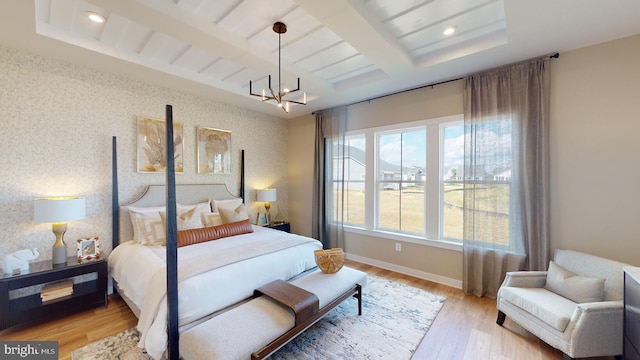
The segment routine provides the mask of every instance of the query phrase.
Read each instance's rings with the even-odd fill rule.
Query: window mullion
[[[365,150],[366,148],[365,157],[367,166],[365,168],[365,228],[369,230],[374,230],[376,226],[375,211],[378,207],[376,191],[376,181],[377,177],[375,175],[378,167],[376,159],[377,150],[377,146],[373,131],[367,131],[365,135]]]
[[[426,238],[435,240],[439,239],[439,219],[440,207],[439,202],[440,182],[440,173],[439,169],[440,165],[440,137],[438,124],[431,124],[427,126],[427,142],[426,140],[427,152],[426,177],[425,184],[425,216]]]

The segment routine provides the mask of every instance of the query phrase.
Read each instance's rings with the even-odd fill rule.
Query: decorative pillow
[[[233,199],[217,200],[213,200],[211,204],[211,211],[214,213],[219,212],[219,208],[235,209],[236,208],[243,203],[241,198],[235,198]]]
[[[589,277],[578,275],[558,265],[554,262],[550,260],[547,276],[545,288],[550,291],[578,303],[598,302],[603,301],[604,295],[604,287],[605,279]]]
[[[254,232],[249,219],[247,219],[242,221],[210,227],[195,229],[178,231],[178,247],[186,246],[209,241],[216,240],[220,238]]]
[[[179,214],[180,213],[181,213],[189,210],[195,207],[195,212],[198,217],[201,218],[203,214],[209,214],[212,212],[211,209],[211,201],[209,200],[207,201],[192,205],[186,205],[178,203],[176,204],[176,208]]]
[[[137,242],[143,245],[160,245],[165,243],[165,231],[159,213],[162,211],[166,211],[164,206],[156,207],[135,207],[129,206],[128,209],[130,214],[133,230],[133,239]]]
[[[209,241],[219,239],[220,237],[218,232],[215,227],[204,227],[204,228],[185,230],[178,231],[177,236],[177,247],[186,246]]]
[[[228,237],[243,234],[250,233],[254,232],[253,228],[249,219],[248,218],[243,220],[235,222],[225,224],[221,225],[215,227],[217,231],[220,238]]]
[[[184,208],[180,210],[177,210],[177,230],[185,230],[197,228],[202,228],[203,224],[199,215],[196,214],[196,207],[192,207],[191,209],[184,211]],[[164,228],[166,228],[166,212],[161,210],[160,215]]]
[[[209,227],[213,226],[222,225],[223,223],[220,213],[210,213],[206,214],[202,214],[201,217],[202,222],[205,227]]]
[[[220,207],[218,208],[223,224],[227,224],[236,222],[248,219],[248,215],[244,204],[241,204],[235,208],[231,209]]]

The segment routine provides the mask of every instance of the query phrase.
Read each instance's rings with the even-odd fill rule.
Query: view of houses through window
[[[335,213],[344,206],[343,220],[346,226],[405,235],[433,240],[461,241],[463,237],[464,151],[464,127],[461,116],[456,116],[351,132],[347,135],[343,154],[334,150],[334,205]],[[493,156],[486,156],[486,161],[481,160],[474,172],[475,178],[469,179],[481,196],[494,197],[493,208],[484,207],[474,210],[477,215],[492,219],[502,231],[493,231],[481,240],[508,244],[510,168],[503,161],[498,165]],[[344,171],[344,198],[340,197],[338,181]],[[507,134],[495,134],[502,137]]]

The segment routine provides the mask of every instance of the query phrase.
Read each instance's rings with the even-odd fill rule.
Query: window
[[[440,197],[442,199],[440,213],[442,218],[441,225],[442,238],[460,240],[463,238],[463,198],[464,160],[464,128],[462,124],[456,123],[451,124],[444,124],[441,126],[442,136],[442,183]]]
[[[334,157],[334,180],[338,179],[336,169],[339,164],[338,158],[344,158],[345,187],[344,206],[344,223],[348,226],[377,232],[382,236],[406,236],[416,239],[462,241],[462,190],[464,145],[462,115],[441,118],[351,132],[347,136],[347,145],[343,156]],[[338,200],[339,191],[334,190],[334,200]],[[339,189],[335,181],[333,189]]]
[[[365,179],[366,163],[365,152],[366,140],[363,133],[345,137],[345,145],[344,154],[340,154],[341,150],[337,149],[337,144],[334,144],[333,171],[334,191],[334,208],[337,209],[342,206],[344,206],[343,222],[348,225],[361,226],[365,226]],[[340,197],[341,193],[338,181],[344,171],[344,199]],[[334,211],[334,221],[336,214],[339,211]],[[344,162],[340,161],[344,158]]]
[[[423,235],[425,234],[425,184],[426,159],[426,126],[416,128],[377,133],[377,162],[376,171],[378,223],[378,228],[384,230]]]
[[[514,206],[511,195],[513,159],[512,138],[513,130],[511,120],[487,120],[474,125],[473,134],[475,149],[472,159],[466,162],[473,165],[468,166],[464,175],[466,190],[473,199],[467,206],[471,212],[468,216],[474,219],[466,223],[474,227],[467,230],[470,240],[482,243],[487,243],[510,246],[510,227],[512,223],[517,223],[511,216],[510,206]]]

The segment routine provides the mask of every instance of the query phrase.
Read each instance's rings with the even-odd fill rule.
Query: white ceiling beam
[[[300,6],[344,40],[389,75],[395,75],[414,70],[415,66],[411,56],[397,41],[395,37],[382,23],[364,4],[362,0],[293,0]]]

